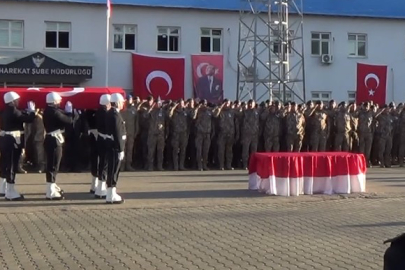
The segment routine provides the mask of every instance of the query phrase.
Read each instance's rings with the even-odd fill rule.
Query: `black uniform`
[[[97,175],[99,180],[102,181],[106,181],[107,177],[107,166],[108,166],[106,153],[107,149],[107,139],[106,134],[107,136],[106,124],[107,110],[106,106],[102,106],[96,111],[95,116],[95,121],[96,127],[98,134],[97,140],[98,160],[98,171]]]
[[[16,108],[14,104],[7,104],[5,109],[2,114],[2,130],[6,133],[2,139],[1,151],[2,159],[1,166],[2,176],[6,179],[7,183],[14,184],[16,171],[18,170],[19,162],[24,142],[24,138],[20,131],[24,131],[23,125],[24,121],[28,123],[33,121],[35,117],[35,113],[29,113],[23,112]],[[17,132],[13,134],[10,132]]]
[[[108,140],[109,144],[107,149],[108,167],[107,184],[107,188],[116,187],[118,179],[120,168],[121,162],[118,158],[118,154],[124,151],[125,147],[126,133],[125,124],[122,118],[120,113],[114,107],[108,111],[106,119],[107,135],[111,138]]]
[[[61,134],[57,136],[58,131],[63,131],[67,125],[72,124],[72,114],[67,114],[60,109],[56,106],[52,105],[48,105],[44,111],[43,117],[44,127],[46,132],[46,136],[44,141],[44,145],[47,162],[46,167],[46,181],[49,183],[55,183],[57,173],[58,173],[60,164],[62,157],[62,147],[64,140]]]
[[[97,134],[96,115],[96,111],[92,110],[87,110],[86,113],[87,122],[88,126],[89,134],[90,157],[91,173],[93,177],[98,177],[98,157],[99,157],[97,149]]]

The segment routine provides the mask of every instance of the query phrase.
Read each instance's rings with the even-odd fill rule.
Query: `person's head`
[[[223,102],[224,108],[230,108],[231,106],[231,102],[227,99],[226,98]]]
[[[7,104],[12,105],[17,107],[19,103],[20,97],[16,92],[11,91],[11,92],[6,92],[3,98],[4,99],[4,103]]]
[[[108,110],[110,108],[111,104],[110,105],[111,99],[111,95],[107,94],[103,94],[100,98],[99,103],[101,106],[105,106]]]
[[[115,93],[111,95],[111,106],[116,109],[118,110],[122,110],[124,106],[125,99],[124,98],[120,93]]]
[[[191,98],[187,100],[187,104],[188,108],[194,108],[195,104],[194,99],[191,99]]]
[[[133,98],[132,95],[128,95],[127,98],[127,103],[131,105],[132,105],[134,101],[133,102]]]
[[[275,113],[276,112],[276,108],[277,109],[275,104],[273,104],[269,106],[269,109],[271,113]]]
[[[344,111],[347,107],[346,101],[345,103],[344,101],[338,104],[340,105],[338,106],[340,110],[340,111]]]
[[[296,112],[297,110],[297,106],[295,102],[292,102],[291,105],[291,110],[292,112]]]
[[[182,108],[181,109],[185,108],[185,101],[183,99],[179,99],[178,102],[179,106],[178,104],[178,108]]]
[[[335,109],[336,107],[336,101],[334,100],[330,100],[329,105],[329,109]]]
[[[147,101],[148,105],[151,106],[153,105],[154,101],[154,100],[153,96],[148,96]]]
[[[368,111],[370,108],[370,103],[366,102],[364,102],[362,106],[363,109]]]
[[[213,76],[215,73],[215,66],[210,64],[208,66],[207,64],[206,70],[206,74],[209,76]]]
[[[140,104],[141,101],[139,96],[135,96],[134,99],[134,104],[137,104],[135,105]]]
[[[46,102],[48,105],[59,106],[62,100],[62,97],[57,93],[53,92],[46,94]]]
[[[248,102],[248,108],[251,109],[255,108],[255,104],[256,105],[254,100],[252,99],[251,98]]]
[[[323,102],[318,100],[316,103],[317,109],[318,110],[322,110],[323,108]]]
[[[202,99],[199,104],[202,105],[200,106],[206,108],[208,105],[208,103],[206,99]]]
[[[392,102],[389,104],[389,108],[393,110],[397,109],[396,108],[396,106],[394,102]]]

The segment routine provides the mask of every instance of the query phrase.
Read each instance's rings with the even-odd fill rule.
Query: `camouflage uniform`
[[[158,170],[163,170],[163,156],[165,144],[165,138],[166,116],[166,111],[162,108],[154,108],[148,111],[149,117],[149,125],[147,141],[148,153],[147,163],[149,172],[153,170],[154,160],[155,153],[157,153],[157,166]]]
[[[143,164],[144,169],[148,168],[147,160],[148,156],[148,140],[149,122],[149,118],[150,116],[148,112],[150,108],[143,106],[139,111],[138,120],[139,118],[140,139],[141,155],[141,159],[143,162],[142,166]]]
[[[328,134],[327,113],[323,110],[317,111],[319,110],[315,110],[311,116],[311,122],[312,126],[311,129],[310,141],[311,151],[316,152],[321,152],[326,151],[327,138]]]
[[[197,108],[194,113],[195,125],[196,139],[195,137],[196,153],[196,157],[198,170],[209,170],[207,165],[208,161],[208,157],[211,143],[212,129],[212,111],[208,108]]]
[[[243,168],[247,168],[249,158],[249,154],[257,152],[258,141],[259,125],[259,118],[260,118],[258,110],[253,108],[254,109],[247,109],[242,111],[241,116],[242,115],[241,119],[242,123],[241,132],[242,156],[242,162]]]
[[[288,112],[285,118],[286,120],[286,134],[287,140],[286,138],[287,150],[289,152],[300,152],[301,150],[305,129],[305,119],[303,115],[299,112]]]
[[[172,154],[174,169],[176,172],[180,167],[180,171],[185,169],[184,165],[186,154],[187,146],[189,137],[188,120],[188,113],[183,109],[179,108],[175,108],[170,111],[169,116],[171,119],[171,134]],[[180,160],[178,159],[180,155]]]
[[[359,147],[359,152],[363,154],[364,154],[365,157],[368,165],[369,165],[370,159],[371,148],[373,139],[373,131],[374,133],[373,124],[374,119],[373,117],[373,113],[374,112],[362,110],[358,112],[358,125]]]
[[[264,121],[264,128],[263,132],[264,142],[264,147],[266,152],[279,152],[280,150],[280,136],[282,133],[282,126],[280,114],[277,112],[270,112],[267,108],[261,115],[261,117]]]
[[[133,171],[132,165],[134,149],[135,140],[139,130],[138,115],[138,111],[137,107],[133,104],[128,104],[126,108],[120,112],[124,121],[127,133],[127,138],[125,144],[125,152],[124,159],[122,163],[122,168],[128,171]]]
[[[305,124],[306,122],[304,136],[302,146],[302,151],[307,152],[310,150],[310,140],[312,124],[312,117],[310,117],[310,113],[312,112],[312,109],[308,108],[304,111]]]
[[[345,109],[338,112],[337,112],[335,118],[334,116],[335,122],[336,132],[334,146],[334,150],[337,151],[341,151],[348,152],[350,149],[350,133],[352,129],[351,114]]]
[[[337,132],[336,127],[336,119],[337,113],[335,109],[329,108],[331,109],[326,110],[327,115],[328,133],[327,144],[326,149],[327,151],[331,151],[336,148],[335,145]]]
[[[405,150],[405,110],[402,110],[402,111],[399,116],[398,123],[399,141],[399,148],[398,159],[400,167],[403,167],[404,162]]]
[[[390,158],[392,147],[393,118],[390,114],[386,113],[388,114],[382,113],[384,114],[380,114],[377,118],[378,123],[378,127],[377,127],[380,135],[378,143],[379,148],[378,151],[378,156],[380,164],[381,167],[385,167],[383,166],[390,167],[391,166],[391,162]]]
[[[237,121],[235,115],[235,111],[230,108],[218,108],[214,114],[215,117],[219,118],[219,131],[217,143],[218,149],[218,160],[220,169],[224,169],[224,162],[226,158],[226,169],[232,169],[231,165],[232,165],[233,154],[232,150],[235,137],[239,137],[238,134],[234,134],[239,131],[235,127],[235,122]]]

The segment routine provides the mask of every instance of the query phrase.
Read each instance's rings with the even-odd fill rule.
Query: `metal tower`
[[[253,98],[257,101],[272,100],[279,100],[283,102],[293,100],[299,102],[306,102],[305,89],[303,26],[302,0],[241,0],[239,28],[238,67],[238,80],[237,99],[244,100]]]

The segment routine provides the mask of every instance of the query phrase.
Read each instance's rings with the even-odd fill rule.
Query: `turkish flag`
[[[184,98],[185,58],[167,58],[143,55],[134,53],[132,54],[133,72],[133,87],[134,95],[144,99],[151,95],[156,99],[160,97],[161,100],[176,100]]]
[[[377,104],[382,105],[386,103],[387,74],[387,66],[379,65],[373,65],[357,63],[357,82],[356,103],[360,104],[359,103],[367,101],[372,101]]]

